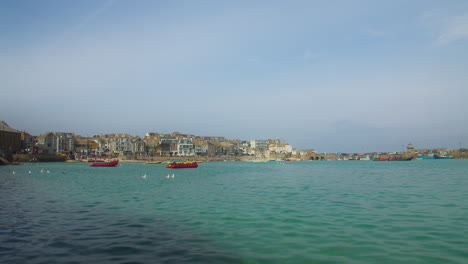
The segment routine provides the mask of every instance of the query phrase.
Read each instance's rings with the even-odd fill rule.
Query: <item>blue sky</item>
[[[13,127],[37,135],[50,131],[73,132],[84,135],[99,133],[127,133],[141,136],[148,132],[182,132],[202,135],[244,139],[283,138],[297,148],[314,148],[322,152],[401,151],[410,141],[418,148],[468,146],[468,1],[254,1],[116,1],[0,1],[0,117]]]

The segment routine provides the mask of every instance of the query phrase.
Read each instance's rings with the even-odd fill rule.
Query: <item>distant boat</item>
[[[120,160],[113,160],[115,161],[106,162],[102,162],[94,163],[90,164],[91,167],[113,167],[117,165],[118,165],[119,161]]]
[[[418,155],[418,159],[435,159],[435,156],[430,156],[422,155]]]
[[[454,159],[454,157],[452,156],[444,156],[434,155],[434,158],[437,159]]]
[[[145,162],[145,164],[160,164],[163,162],[159,161],[147,161],[149,162]]]
[[[191,163],[171,163],[167,165],[166,164],[166,168],[176,169],[177,168],[197,168],[198,166],[199,165],[195,162]]]
[[[374,158],[373,161],[409,161],[413,159],[413,157],[406,158],[400,157],[381,157],[377,158]]]
[[[389,158],[389,161],[409,161],[413,160],[413,157],[406,158],[400,157],[398,158]]]
[[[379,158],[374,158],[373,161],[388,161],[388,158],[384,157],[377,157]]]
[[[160,163],[170,164],[168,163],[180,162],[184,162],[181,160],[167,160],[163,161]]]

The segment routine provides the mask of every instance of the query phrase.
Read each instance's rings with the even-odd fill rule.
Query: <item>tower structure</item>
[[[415,153],[413,144],[409,143],[411,144],[408,144],[407,149],[407,153],[412,154],[414,154]]]

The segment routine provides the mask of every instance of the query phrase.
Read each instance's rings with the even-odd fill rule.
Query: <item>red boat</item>
[[[373,161],[409,161],[413,159],[413,157],[406,158],[400,157],[387,157],[389,158],[384,157],[380,157],[378,158],[374,158]]]
[[[177,168],[196,168],[198,167],[198,163],[194,162],[195,163],[172,163],[167,165],[166,168],[176,169]]]
[[[118,165],[119,161],[120,160],[113,160],[115,161],[106,162],[102,162],[94,163],[90,164],[91,167],[113,167],[117,165]]]

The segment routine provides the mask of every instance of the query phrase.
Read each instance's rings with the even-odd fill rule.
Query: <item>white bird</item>
[[[142,179],[146,179],[147,175],[145,174],[141,176]]]
[[[171,176],[169,174],[166,176],[164,177],[168,178]]]
[[[45,172],[45,169],[43,167],[40,172],[43,173]]]
[[[176,175],[172,174],[172,178],[176,177],[174,176]]]
[[[28,173],[31,174],[32,173],[29,169]]]
[[[47,173],[50,173],[49,169],[48,171],[47,169]]]
[[[12,171],[12,174],[16,174],[16,172],[14,171]]]

